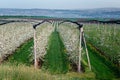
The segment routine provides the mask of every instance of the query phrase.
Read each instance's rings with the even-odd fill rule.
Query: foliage
[[[120,64],[120,51],[119,47],[120,43],[120,25],[118,24],[86,24],[84,25],[86,37],[88,42],[92,44],[101,51],[102,54],[112,62],[119,66]]]
[[[39,58],[43,60],[45,53],[46,55],[46,50],[48,43],[49,37],[52,32],[54,29],[50,23],[46,23],[39,25],[36,29],[36,45],[37,43],[36,47],[37,53],[36,51],[37,55],[37,58]]]
[[[30,66],[31,64],[31,60],[29,59],[33,59],[32,56],[33,52],[32,54],[33,46],[33,39],[31,39],[29,40],[22,45],[15,51],[13,55],[10,56],[8,60],[7,60],[5,64],[8,63],[10,63],[14,65],[25,64]]]
[[[59,32],[61,36],[61,40],[62,39],[64,44],[66,48],[67,55],[69,56],[69,60],[71,60],[75,63],[78,64],[78,59],[79,45],[79,30],[77,29],[77,25],[70,23],[63,23],[65,24],[61,24],[58,28],[58,32]]]
[[[2,59],[4,59],[11,54],[12,54],[13,50],[14,52],[16,48],[20,46],[23,42],[31,38],[32,36],[33,38],[33,34],[32,25],[30,22],[15,22],[13,23],[6,24],[4,25],[0,25],[0,62],[4,60]]]

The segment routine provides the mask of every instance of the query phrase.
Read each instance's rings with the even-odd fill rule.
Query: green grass
[[[107,58],[113,63],[117,66],[120,67],[120,47],[119,49],[120,41],[120,35],[119,37],[120,33],[120,25],[118,24],[85,24],[84,27],[85,31],[84,29],[85,32],[86,40],[100,50],[103,55]]]
[[[33,39],[31,39],[27,41],[16,50],[13,55],[11,55],[7,61],[7,63],[10,63],[16,65],[22,64],[31,65],[31,60],[30,62],[31,56],[30,56],[32,53]]]
[[[96,73],[96,78],[102,80],[106,79],[107,80],[112,80],[116,78],[116,74],[115,73],[114,68],[112,68],[110,63],[108,61],[104,60],[104,57],[100,56],[100,54],[95,49],[95,48],[88,44],[88,48],[91,62],[92,68],[92,69],[95,73],[95,74],[92,72],[79,73],[73,72],[69,72],[69,63],[68,58],[65,52],[66,50],[64,45],[57,30],[55,30],[51,35],[49,39],[47,53],[45,56],[45,61],[43,65],[43,69],[47,69],[46,71],[39,69],[34,69],[34,68],[31,64],[30,58],[31,58],[30,54],[31,55],[33,48],[32,50],[33,44],[33,39],[29,40],[19,47],[15,52],[8,60],[5,64],[0,65],[0,80],[93,80],[95,79],[95,75]],[[55,74],[57,73],[67,73],[65,74]],[[49,71],[53,73],[56,73],[54,74],[50,74]],[[55,23],[54,26],[56,25]],[[30,66],[25,66],[28,65]],[[12,64],[14,65],[11,65]],[[119,73],[118,74],[119,76]]]
[[[99,55],[98,51],[96,51],[94,47],[93,47],[89,44],[88,43],[88,48],[91,62],[93,72],[94,71],[96,75],[97,80],[98,79],[114,80],[112,79],[116,78],[114,70],[109,67],[112,65],[107,65],[108,63],[109,62],[105,61],[103,57]]]
[[[32,53],[33,39],[29,40],[23,44],[15,51],[15,55],[14,53],[5,64],[0,65],[0,80],[94,80],[95,78],[95,74],[91,72],[87,73],[80,73],[72,72],[68,72],[65,74],[51,74],[47,71],[44,71],[40,69],[33,69],[35,68],[31,65],[30,64],[29,60],[30,56],[29,58],[30,53]],[[56,62],[55,66],[57,66],[56,68],[64,73],[65,72],[68,70],[68,64],[66,62],[68,61],[64,59],[68,59],[65,56],[64,49],[65,49],[63,44],[60,44],[59,48],[63,48],[61,49],[58,51],[63,50],[62,51],[63,54],[53,55],[54,53],[51,55],[54,56],[52,59],[56,57]],[[57,37],[55,37],[54,38],[56,42],[58,40],[58,43],[62,43],[60,39],[59,38],[61,37],[57,36],[60,35],[56,32],[51,33],[53,34]],[[54,49],[58,52],[56,49],[57,49],[57,47],[53,49],[54,51]],[[17,62],[17,66],[15,65]],[[58,38],[58,39],[57,40],[55,39]],[[52,41],[51,45],[53,43]],[[26,66],[29,65],[31,66]],[[63,69],[61,70],[58,69]],[[59,59],[58,57],[59,55]]]
[[[29,55],[32,51],[31,47],[33,46],[33,39],[32,39],[30,40],[29,40],[26,42],[19,48],[15,51],[15,55],[14,53],[5,64],[0,65],[0,80],[94,80],[95,78],[95,77],[94,73],[90,72],[91,73],[80,73],[72,72],[68,72],[65,74],[50,74],[49,71],[44,71],[40,69],[34,69],[34,66],[31,65],[29,66],[27,66],[29,62],[30,65],[29,60],[28,57]],[[58,65],[59,61],[55,66],[59,67],[57,68],[61,68],[61,67],[66,64],[64,64],[60,67],[60,65]],[[57,38],[58,37],[58,33],[54,33],[52,34],[56,35]],[[63,59],[63,57],[58,59],[55,61]],[[15,65],[14,64],[16,63],[17,61],[17,66]],[[62,55],[57,54],[61,57]],[[58,58],[57,55],[56,56],[55,54],[56,58]],[[65,65],[64,67],[63,71],[65,69]],[[53,38],[56,40],[55,37]],[[54,56],[53,54],[52,56]],[[65,60],[64,62],[66,62]],[[9,64],[7,64],[8,62]],[[14,65],[10,65],[12,64]]]
[[[54,31],[51,35],[48,43],[49,46],[48,47],[47,54],[45,56],[45,60],[44,65],[45,69],[47,69],[52,73],[64,73],[68,72],[69,68],[69,64],[67,54],[65,52],[65,48],[63,43],[61,39],[60,40],[60,36],[58,32]]]
[[[66,73],[68,74],[53,74],[55,75],[48,73],[50,72],[44,72],[43,70],[39,69],[34,69],[34,67],[32,66],[27,66],[22,64],[18,66],[12,65],[0,65],[0,80],[95,80],[94,76],[95,77],[96,76],[92,73],[88,73],[86,74],[82,73],[80,74],[81,73],[70,72]]]

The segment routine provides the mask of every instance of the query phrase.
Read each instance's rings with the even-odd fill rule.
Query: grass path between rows
[[[94,47],[92,47],[90,44],[88,44],[89,56],[90,56],[91,64],[92,65],[92,69],[95,73],[96,74],[96,78],[101,79],[102,80],[105,79],[105,80],[112,80],[115,79],[116,76],[115,76],[115,72],[112,69],[110,69],[110,67],[109,67],[110,65],[108,66],[108,65],[106,65],[108,63],[103,60],[104,58],[100,56],[100,54],[95,50]],[[106,64],[105,63],[106,63]]]
[[[66,51],[64,45],[61,39],[60,39],[60,36],[59,33],[56,30],[51,34],[48,44],[49,45],[47,50],[47,55],[45,56],[45,61],[43,66],[47,69],[50,70],[51,72],[55,72],[55,73],[65,73],[68,72],[69,69],[69,63],[67,59],[67,56],[65,52]],[[115,72],[107,65],[105,63],[107,63],[107,62],[103,62],[103,60],[102,60],[103,58],[102,59],[100,55],[96,51],[94,48],[92,48],[93,47],[88,44],[89,56],[90,56],[90,60],[91,60],[91,66],[92,66],[92,70],[95,72],[96,76],[96,78],[101,80],[113,80],[116,77],[115,74],[114,74]],[[24,44],[20,46],[20,48],[19,48],[15,51],[15,53],[9,58],[8,61],[6,61],[6,63],[13,63],[13,64],[16,64],[19,65],[19,64],[31,65],[30,56],[32,52],[32,47],[33,47],[33,39],[31,39],[26,42]],[[7,68],[9,70],[9,65],[3,65],[3,66],[0,66],[2,68],[0,69],[1,73],[0,74],[1,76],[3,76],[3,77],[0,78],[2,80],[3,79],[3,77],[5,78],[6,77],[5,75],[8,74],[10,75],[11,72],[7,71]],[[29,71],[27,72],[26,70],[25,75],[22,75],[22,72],[24,72],[22,71],[22,68],[25,70],[26,68],[29,68],[27,66],[24,66],[22,68],[20,68],[21,69],[21,72],[19,73],[19,68],[18,69],[16,68],[16,70],[17,72],[16,73],[12,72],[13,73],[12,76],[15,76],[16,77],[15,74],[17,74],[19,76],[20,73],[22,76],[25,76],[28,75],[28,73]],[[74,78],[73,78],[73,80],[79,80],[79,79],[77,79],[77,77],[81,77],[82,76],[82,74],[72,73],[72,74],[71,73],[66,74],[66,75],[71,74],[70,76],[73,76]],[[33,77],[34,77],[35,75],[33,75],[34,74],[34,70],[32,70],[33,72],[30,73],[29,75],[31,75],[32,74],[33,76],[32,77],[31,80],[32,80]],[[38,77],[39,75],[42,75],[39,73],[39,70],[37,72],[38,73],[38,76],[36,76],[36,78],[40,78]],[[12,66],[10,64],[11,68],[10,68],[11,70],[14,69],[15,66],[13,66],[13,69]],[[76,74],[75,76],[77,75],[76,79],[75,79],[74,74]],[[27,79],[27,77],[25,77],[26,79],[22,79],[22,80],[26,80]],[[41,71],[42,72],[42,74],[45,72]],[[91,76],[89,74],[87,76]],[[5,73],[3,73],[4,71]],[[17,74],[18,72],[19,74]],[[48,73],[46,75],[48,75]],[[17,80],[17,78],[15,78]],[[9,72],[9,73],[6,72]],[[51,74],[50,77],[51,77]],[[46,78],[49,79],[49,78]],[[46,80],[46,79],[43,79]],[[84,77],[84,78],[86,78]],[[33,69],[33,68],[32,68]],[[29,70],[29,69],[28,69]],[[85,75],[86,76],[86,75]],[[5,76],[5,77],[4,76]],[[9,76],[8,76],[9,77]],[[44,76],[45,77],[45,76]],[[12,77],[11,77],[12,78]],[[82,78],[83,78],[83,77]],[[9,79],[8,79],[9,80]],[[37,79],[36,79],[37,80]],[[71,80],[72,80],[72,79]],[[85,80],[86,80],[86,79]]]
[[[12,64],[17,65],[22,64],[31,65],[31,61],[30,60],[32,57],[31,58],[32,54],[31,56],[32,51],[33,41],[33,39],[31,39],[29,40],[24,43],[15,51],[13,55],[10,56],[6,62]]]
[[[42,69],[34,69],[34,66],[25,66],[27,65],[25,64],[30,65],[29,58],[30,58],[29,55],[30,54],[32,53],[33,41],[33,39],[32,39],[30,40],[29,40],[23,44],[22,45],[19,49],[16,50],[14,54],[10,57],[8,61],[5,62],[5,64],[0,65],[0,80],[95,80],[95,76],[94,73],[80,73],[72,72],[68,72],[65,74],[51,74],[47,71],[43,71]],[[64,58],[58,58],[60,59],[56,59],[59,60]],[[17,66],[13,64],[17,63]],[[60,66],[57,66],[57,68],[60,68]],[[58,63],[55,64],[58,65]],[[66,62],[65,60],[64,62]],[[12,64],[14,65],[11,65]]]
[[[48,46],[47,55],[46,53],[45,58],[44,67],[50,71],[50,72],[55,73],[66,73],[69,69],[69,64],[67,54],[65,52],[65,48],[63,43],[61,39],[60,40],[60,35],[59,34],[55,29],[54,33],[53,31],[49,39]]]

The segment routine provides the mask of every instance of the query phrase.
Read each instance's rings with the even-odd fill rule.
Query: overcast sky
[[[84,9],[99,8],[110,8],[108,7],[113,8],[120,8],[120,0],[0,0],[0,8],[23,8],[28,9],[33,8],[48,9]]]

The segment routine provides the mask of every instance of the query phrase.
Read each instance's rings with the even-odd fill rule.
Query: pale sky
[[[0,8],[20,8],[25,9],[23,8],[28,9],[34,8],[45,9],[85,9],[100,8],[120,8],[120,0],[1,0],[0,3]]]

